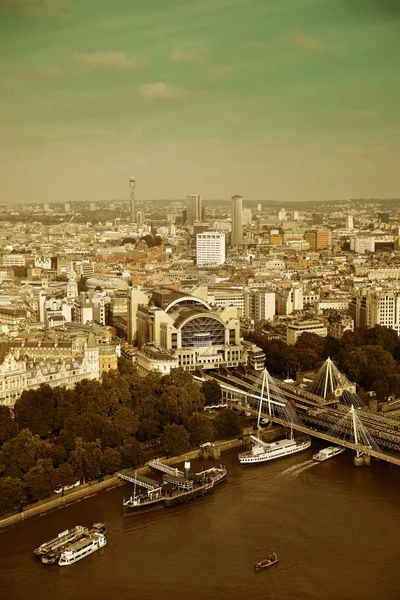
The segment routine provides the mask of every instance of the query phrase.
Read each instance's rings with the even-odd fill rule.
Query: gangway
[[[147,462],[146,465],[157,471],[178,477],[184,477],[184,472],[176,468],[174,468],[164,463],[163,463],[158,459],[154,459]]]
[[[160,488],[160,483],[156,481],[144,476],[139,474],[135,471],[131,469],[124,469],[118,472],[118,477],[124,480],[138,485],[148,490],[154,490]]]

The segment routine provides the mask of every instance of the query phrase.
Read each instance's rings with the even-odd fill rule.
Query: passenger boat
[[[78,525],[73,528],[66,530],[60,533],[54,538],[42,544],[34,550],[34,554],[39,557],[46,555],[50,556],[58,553],[68,544],[76,541],[89,532],[88,528]]]
[[[227,470],[222,467],[218,468],[214,467],[199,473],[191,474],[187,470],[185,476],[170,474],[164,474],[163,478],[163,482],[159,487],[151,489],[145,494],[136,495],[136,484],[140,485],[140,480],[135,480],[134,495],[127,500],[123,500],[123,516],[129,516],[144,513],[175,506],[185,503],[212,492],[215,486],[224,481],[227,476]]]
[[[253,566],[256,571],[264,569],[269,567],[277,563],[279,559],[277,555],[274,551],[267,559],[262,560],[258,562]]]
[[[268,443],[253,435],[250,438],[252,446],[250,451],[239,454],[239,460],[241,464],[255,464],[265,462],[283,457],[306,450],[311,446],[311,441],[309,437],[294,438],[292,433],[291,438],[281,440],[276,442]]]
[[[98,550],[106,545],[106,538],[105,533],[106,529],[103,524],[95,524],[87,536],[82,539],[71,544],[61,553],[58,563],[61,566],[67,566],[81,560],[90,554]]]
[[[338,455],[342,453],[346,450],[346,448],[338,446],[330,446],[321,450],[317,453],[313,455],[313,460],[316,461],[321,462]]]

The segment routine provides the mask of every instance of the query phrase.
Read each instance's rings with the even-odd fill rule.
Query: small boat
[[[278,558],[277,554],[274,552],[266,559],[257,562],[254,566],[255,571],[267,568],[278,562]]]
[[[321,450],[316,454],[313,455],[313,460],[315,461],[322,462],[327,460],[342,453],[346,450],[346,448],[337,446],[330,446]]]

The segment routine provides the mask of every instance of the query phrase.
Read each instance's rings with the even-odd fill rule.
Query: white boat
[[[338,455],[344,452],[346,448],[345,448],[338,446],[330,446],[328,447],[323,449],[318,452],[317,454],[313,455],[313,460],[321,462]]]
[[[90,554],[98,550],[106,545],[106,538],[104,530],[97,526],[94,526],[87,536],[80,540],[68,546],[61,554],[58,563],[61,566],[67,566],[81,560]]]
[[[311,445],[311,441],[309,437],[295,438],[292,436],[288,439],[284,439],[276,442],[268,443],[253,435],[250,438],[252,446],[250,451],[239,454],[239,460],[241,464],[256,464],[284,457],[308,449]]]

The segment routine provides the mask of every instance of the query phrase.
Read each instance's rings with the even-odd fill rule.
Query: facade
[[[28,346],[17,349],[10,349],[0,366],[0,404],[12,407],[24,390],[38,389],[43,384],[47,384],[52,387],[61,386],[72,388],[80,381],[86,379],[99,379],[99,350],[93,336],[89,336],[88,340],[81,352],[66,357],[63,352],[58,356],[35,356]],[[53,349],[58,347],[53,344]]]
[[[256,322],[263,321],[272,321],[276,313],[276,297],[275,292],[272,292],[264,290],[251,290],[249,296],[249,312],[248,316]]]
[[[303,294],[302,289],[298,286],[293,286],[290,288],[284,288],[277,291],[276,298],[276,314],[283,316],[287,316],[291,314],[295,311],[299,311],[303,310],[304,303],[303,302]]]
[[[145,345],[152,344],[178,359],[178,366],[187,370],[219,368],[219,366],[236,367],[243,362],[243,346],[240,334],[240,313],[236,307],[216,308],[211,308],[203,298],[189,294],[179,292],[171,288],[159,288],[153,292],[151,302],[147,305],[139,305],[137,315],[137,326],[138,346],[140,351]]]
[[[328,249],[331,245],[331,231],[327,230],[316,230],[316,248],[317,250]]]
[[[196,239],[196,264],[199,266],[206,264],[214,264],[221,265],[225,263],[225,234],[216,232],[207,231],[207,232],[197,234]]]
[[[253,370],[258,371],[262,371],[265,367],[265,361],[266,357],[264,351],[253,343],[251,342],[245,341],[243,342],[244,350],[244,354],[248,367]]]
[[[21,266],[25,266],[26,262],[26,256],[23,254],[18,254],[17,253],[13,254],[3,255],[3,263],[2,261],[3,266],[8,267]]]
[[[319,321],[305,321],[301,322],[293,323],[287,326],[286,341],[288,345],[295,345],[297,341],[301,334],[306,332],[316,334],[322,337],[326,337],[328,333],[327,328],[323,322]]]
[[[136,361],[139,375],[145,376],[151,372],[158,372],[164,375],[169,375],[172,369],[179,367],[179,362],[177,357],[163,349],[153,344],[146,344],[137,352]]]
[[[366,252],[375,252],[375,237],[370,235],[364,235],[362,236],[357,236],[351,239],[350,244],[350,249],[354,251],[354,252],[358,254],[362,254]]]
[[[231,213],[231,246],[239,246],[243,244],[243,224],[242,220],[243,208],[243,201],[242,197],[238,195],[232,196]]]
[[[193,225],[197,221],[202,221],[202,200],[200,195],[193,194],[191,195],[187,195],[186,200],[186,224]]]

